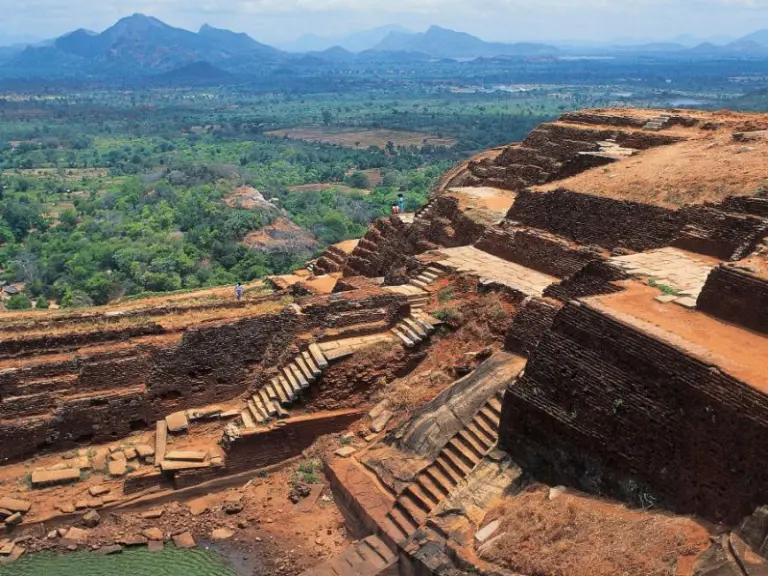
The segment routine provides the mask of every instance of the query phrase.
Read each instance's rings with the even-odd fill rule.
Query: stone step
[[[363,541],[361,541],[354,545],[354,552],[364,561],[365,565],[371,567],[363,574],[373,575],[386,566],[388,562],[381,558],[375,550],[369,546]]]
[[[278,419],[285,419],[289,417],[290,413],[282,407],[279,401],[273,401],[272,403],[276,411],[276,415]]]
[[[405,335],[415,343],[420,343],[424,339],[406,324],[402,322],[397,325],[397,329],[401,331]]]
[[[395,507],[400,510],[413,526],[417,527],[425,522],[428,514],[422,510],[408,494],[404,494],[397,500]]]
[[[475,417],[474,421],[476,425],[478,425],[488,437],[493,439],[494,443],[498,440],[498,421],[488,414],[481,410]]]
[[[302,373],[309,383],[314,382],[316,378],[313,372],[306,363],[301,355],[296,357],[294,361]]]
[[[403,324],[407,325],[410,329],[413,332],[421,338],[422,340],[428,337],[428,333],[416,322],[410,318],[403,319]]]
[[[354,348],[343,346],[339,347],[325,352],[326,358],[330,361],[334,361],[342,359],[353,355],[355,351]]]
[[[424,472],[425,474],[442,493],[446,496],[450,493],[451,489],[457,484],[453,481],[453,477],[444,473],[437,464],[432,464]]]
[[[422,274],[418,276],[414,279],[416,280],[428,286],[429,286],[434,282],[434,278]]]
[[[361,542],[376,553],[381,559],[387,565],[396,559],[397,557],[378,536],[373,535],[366,538]]]
[[[399,529],[404,536],[399,541],[407,538],[417,530],[418,524],[415,523],[410,519],[406,515],[396,504],[387,516]]]
[[[307,351],[303,351],[302,355],[308,367],[312,372],[316,379],[317,378],[322,375],[322,371],[316,364],[312,358],[311,354]]]
[[[283,386],[278,377],[272,378],[271,384],[277,395],[277,398],[281,404],[289,404],[290,402],[289,398]]]
[[[475,440],[476,443],[483,448],[484,453],[488,451],[493,445],[495,441],[493,437],[489,435],[473,421],[469,425],[465,427],[464,431]]]
[[[498,434],[499,416],[486,407],[483,407],[478,414],[479,417],[484,420],[490,427],[495,436],[499,435]]]
[[[450,478],[451,487],[455,486],[462,480],[463,476],[461,472],[457,470],[446,456],[444,451],[435,459],[434,463],[442,474],[447,478]]]
[[[261,401],[262,406],[270,417],[274,416],[277,412],[271,399],[265,390],[266,389],[260,389],[257,394]]]
[[[494,413],[500,418],[502,410],[502,405],[500,401],[495,397],[491,397],[488,401],[486,406]]]
[[[295,363],[291,363],[289,366],[293,373],[302,390],[309,388],[309,383],[299,368]]]
[[[408,538],[409,534],[402,527],[397,524],[391,514],[387,514],[382,522],[382,530],[386,533],[390,540],[396,543],[399,543]]]
[[[437,502],[433,500],[432,496],[422,489],[421,485],[417,482],[411,482],[411,484],[407,487],[405,491],[410,498],[425,514],[429,513]]]
[[[282,369],[285,378],[289,384],[291,389],[296,397],[302,391],[301,387],[295,377],[291,369],[287,366]]]
[[[267,420],[265,415],[260,412],[255,405],[251,399],[247,403],[247,407],[253,419],[256,424],[264,424]]]
[[[491,426],[484,420],[480,418],[478,413],[478,415],[476,415],[471,424],[481,433],[486,442],[490,442],[491,444],[495,444],[497,440],[497,433],[495,428]]]
[[[426,322],[417,314],[411,314],[410,320],[417,324],[425,333],[430,334],[436,329],[430,324]]]
[[[415,347],[415,343],[411,339],[401,332],[396,328],[392,328],[391,332],[400,339],[407,348],[411,348]]]
[[[244,429],[251,429],[256,427],[255,423],[248,409],[241,410],[241,417],[243,424]]]
[[[328,363],[326,359],[318,345],[313,343],[309,347],[309,351],[312,357],[319,368],[323,370],[328,367]]]
[[[271,382],[265,386],[264,390],[266,391],[267,395],[270,399],[275,400],[279,398],[277,391]]]
[[[423,289],[427,289],[430,285],[418,279],[410,279],[409,284],[417,287]]]
[[[442,454],[450,464],[454,466],[454,469],[464,477],[468,475],[477,463],[468,456],[451,440],[444,448]]]
[[[422,473],[417,478],[415,482],[418,484],[420,490],[426,497],[431,507],[436,506],[448,492],[442,490],[437,485],[426,473]]]
[[[378,570],[377,566],[369,561],[356,551],[358,546],[354,545],[349,547],[343,554],[332,561],[331,564],[332,568],[337,569],[341,568],[340,574],[347,575],[347,569],[352,570],[352,574],[356,576],[372,575]]]
[[[288,381],[284,375],[282,373],[277,377],[290,403],[292,403],[296,398],[296,394]]]
[[[477,442],[471,434],[465,430],[461,430],[454,439],[461,444],[465,450],[471,451],[472,453],[478,460],[483,458],[487,451],[486,447]]]
[[[264,399],[257,393],[256,395],[252,396],[252,400],[254,404],[260,413],[265,416],[266,420],[269,420],[273,415],[267,405],[268,404],[272,405],[268,397],[265,403]]]

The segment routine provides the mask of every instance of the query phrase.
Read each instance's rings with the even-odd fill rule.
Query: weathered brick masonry
[[[557,314],[562,306],[559,302],[533,297],[526,301],[515,317],[506,334],[504,350],[528,357],[536,348],[541,338],[551,327]]]
[[[750,273],[732,266],[722,265],[711,272],[697,302],[697,306],[701,311],[721,319],[744,327],[749,329],[768,334],[768,279]],[[768,367],[766,371],[768,376]]]
[[[765,502],[768,489],[768,469],[763,464],[768,456],[768,396],[685,352],[584,304],[569,303],[556,317],[552,330],[544,335],[528,363],[523,378],[506,392],[500,431],[500,444],[516,461],[537,478],[551,484],[566,483],[596,493],[609,494],[643,505],[660,505],[680,513],[693,513],[715,520],[733,523]]]

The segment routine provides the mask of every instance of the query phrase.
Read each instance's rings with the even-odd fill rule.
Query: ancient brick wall
[[[768,219],[743,213],[726,212],[721,209],[709,206],[686,206],[679,211],[687,223],[673,244],[673,246],[694,252],[709,255],[724,260],[737,260],[745,257],[754,250],[757,244],[768,232]]]
[[[520,193],[507,215],[507,219],[565,237],[585,245],[593,244],[606,248],[624,247],[638,252],[670,245],[685,224],[685,220],[678,212],[661,207],[582,194],[560,188],[554,191],[542,193],[525,190]]]
[[[355,276],[381,277],[393,266],[406,266],[409,260],[417,253],[417,249],[410,241],[408,237],[408,226],[396,217],[377,220],[369,229],[347,260],[343,270],[344,277]]]
[[[230,474],[262,468],[284,461],[299,455],[313,444],[320,436],[340,432],[362,417],[364,411],[352,410],[341,411],[291,420],[283,426],[242,436],[229,445],[226,452],[226,473]]]
[[[768,279],[750,273],[732,266],[722,265],[712,270],[697,301],[697,307],[701,311],[721,319],[755,331],[768,334]]]
[[[765,502],[768,474],[764,462],[768,455],[768,396],[676,347],[605,314],[587,304],[569,303],[556,317],[552,330],[545,334],[527,364],[524,377],[506,392],[500,429],[500,444],[527,472],[550,484],[566,483],[594,493],[608,494],[645,506],[664,506],[678,513],[697,514],[713,520],[734,523]]]
[[[539,231],[519,228],[502,230],[498,228],[490,228],[475,245],[479,249],[504,259],[555,277],[564,278],[571,276],[593,260],[599,259],[600,255],[585,247],[572,245],[561,238]]]
[[[566,302],[572,299],[614,293],[624,290],[614,283],[630,278],[623,270],[603,260],[593,260],[575,274],[559,283],[551,285],[544,291],[544,296]]]
[[[535,350],[542,336],[549,331],[557,314],[562,307],[561,303],[531,296],[523,305],[514,318],[506,334],[504,347],[505,351],[528,356]]]

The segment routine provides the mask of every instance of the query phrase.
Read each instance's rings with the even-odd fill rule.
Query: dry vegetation
[[[441,138],[428,134],[416,132],[385,130],[381,129],[367,130],[343,130],[327,128],[295,128],[270,131],[269,135],[294,139],[333,144],[353,148],[363,149],[373,146],[384,148],[388,142],[401,146],[422,146],[426,144],[437,146],[453,147],[458,141],[451,138]]]
[[[481,557],[520,573],[532,576],[670,576],[687,572],[678,568],[689,564],[709,543],[709,532],[702,526],[686,518],[628,510],[623,506],[565,494],[549,500],[547,488],[534,488],[508,500],[489,514],[489,518],[500,518],[499,538],[480,551]]]

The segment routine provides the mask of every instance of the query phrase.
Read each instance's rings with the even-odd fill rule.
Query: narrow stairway
[[[416,311],[396,325],[391,331],[402,343],[406,348],[412,348],[429,337],[442,322],[425,314],[420,311]]]
[[[430,266],[415,278],[410,280],[409,284],[425,291],[445,273],[442,270],[434,266]]]
[[[653,118],[646,123],[643,130],[656,131],[660,131],[666,128],[672,116],[668,114],[662,114],[657,117]]]
[[[385,519],[383,528],[393,541],[399,543],[413,535],[420,526],[424,524],[430,514],[450,493],[463,479],[467,477],[496,444],[498,440],[498,429],[501,413],[503,390],[491,397],[475,416],[468,426],[459,431],[445,446],[433,463],[426,467],[406,488],[400,495]]]
[[[435,200],[433,198],[422,208],[415,213],[414,220],[415,221],[429,218],[431,216]]]
[[[397,557],[384,543],[378,536],[370,536],[351,545],[338,556],[304,572],[301,576],[376,576],[397,562]]]
[[[308,349],[295,356],[292,361],[282,368],[277,376],[273,378],[268,384],[257,391],[247,402],[246,407],[242,410],[240,415],[241,421],[239,427],[245,430],[254,429],[266,425],[270,420],[287,418],[289,414],[285,408],[290,407],[311,384],[317,380],[328,366],[328,360],[317,344],[311,344]]]

